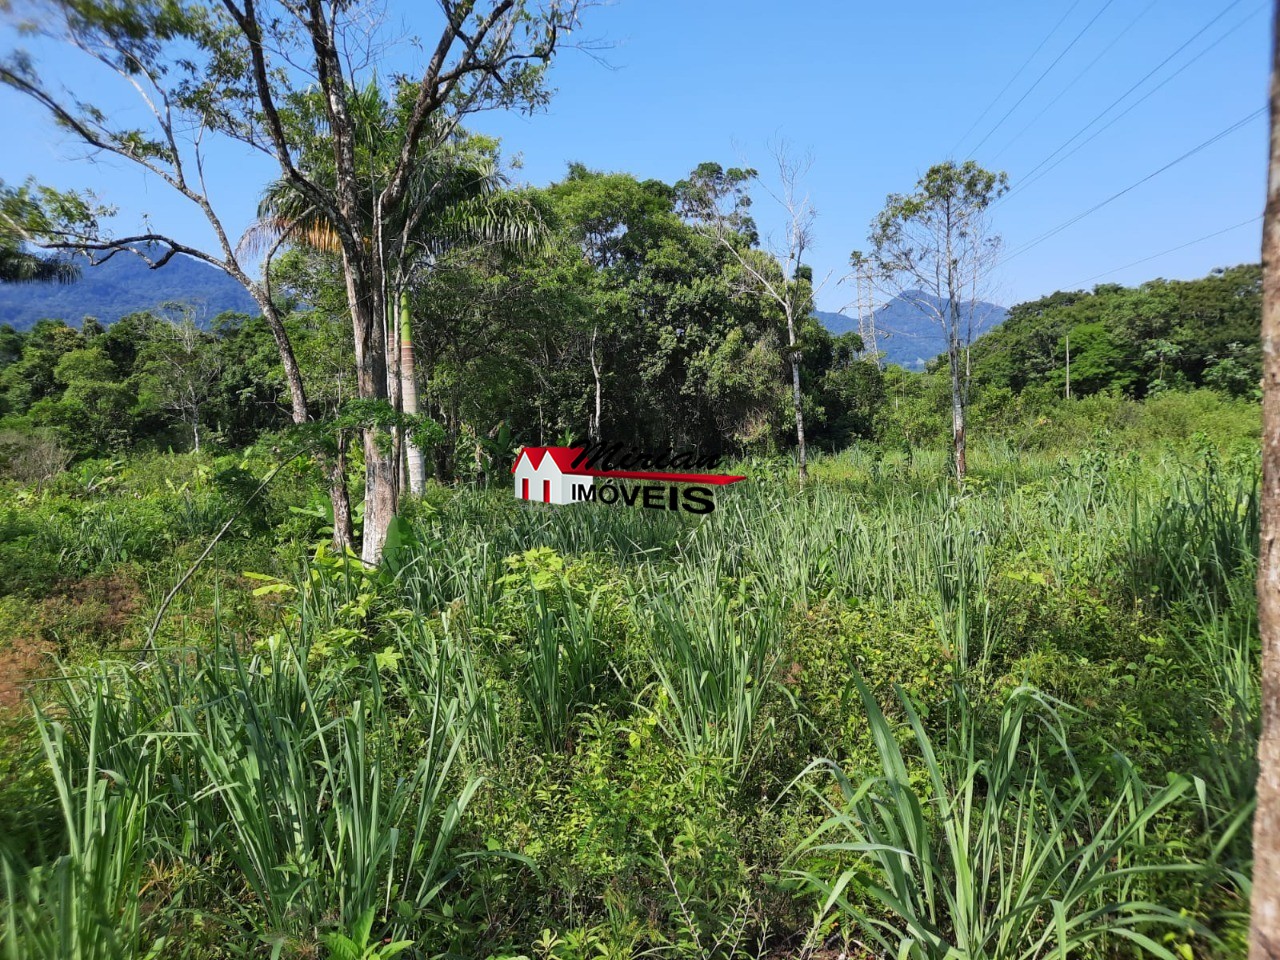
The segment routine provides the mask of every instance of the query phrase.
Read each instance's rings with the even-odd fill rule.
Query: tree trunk
[[[1066,335],[1066,363],[1065,396],[1069,401],[1071,398],[1070,367],[1070,349],[1069,330]]]
[[[591,441],[596,442],[600,441],[600,430],[602,410],[602,388],[601,369],[597,360],[596,347],[598,327],[593,327],[590,349],[590,359],[594,380],[594,416],[589,422],[588,436]]]
[[[402,292],[400,298],[400,370],[403,411],[406,415],[417,416],[419,411],[414,351],[412,340],[411,323],[407,292]],[[419,496],[424,492],[426,476],[425,459],[422,450],[411,441],[407,441],[408,479],[411,492]]]
[[[290,340],[273,302],[266,293],[259,294],[254,294],[276,345],[290,393],[292,421],[297,425],[308,421],[308,409],[302,377]]]
[[[797,345],[793,310],[788,310],[787,317],[789,340],[789,355],[792,378],[794,412],[798,447],[798,475],[801,489],[807,481],[807,453],[803,413],[800,371],[800,355]]]
[[[389,402],[389,394],[385,311],[375,261],[364,251],[354,252],[344,249],[343,262],[349,305],[351,309],[357,366],[357,386],[361,400]],[[365,505],[360,559],[369,567],[379,565],[388,529],[398,507],[398,466],[393,438],[383,429],[371,424],[361,429],[366,472]]]
[[[333,533],[333,546],[341,553],[355,544],[349,491],[346,480],[346,437],[340,430],[337,438],[338,454],[332,461],[318,454],[319,467],[328,475],[329,493],[334,518]],[[275,341],[290,392],[292,421],[296,424],[306,423],[309,417],[302,376],[287,333],[270,297],[265,293],[256,298]]]
[[[403,382],[401,365],[400,336],[400,319],[396,304],[397,296],[389,293],[383,297],[385,316],[384,341],[386,346],[387,384],[388,400],[392,409],[403,413]],[[406,488],[405,439],[403,427],[397,426],[392,429],[392,453],[396,467],[395,480],[398,502],[398,492]]]
[[[367,428],[362,431],[363,448],[366,462],[366,488],[361,557],[365,564],[372,567],[380,564],[382,550],[391,521],[396,515],[398,503],[397,488],[397,463],[391,439],[385,432],[375,428]]]
[[[959,355],[959,345],[953,336],[949,344],[949,358],[952,394],[953,440],[953,460],[957,480],[961,482],[965,479],[967,466],[965,407],[961,382]]]
[[[966,409],[967,379],[962,379],[960,363],[960,305],[958,301],[959,285],[956,275],[956,263],[952,251],[953,223],[951,209],[948,203],[946,221],[947,292],[948,296],[947,317],[949,356],[952,393],[953,435],[953,456],[957,483],[963,483],[967,470],[966,429]]]
[[[193,418],[192,427],[193,425],[193,440],[194,452],[199,455],[200,451],[200,427],[198,415]]]
[[[344,553],[354,544],[354,534],[349,491],[346,480],[347,455],[346,451],[348,439],[345,431],[339,430],[337,434],[337,454],[328,465],[329,492],[333,511],[333,547],[340,553]]]
[[[1273,50],[1270,99],[1271,129],[1267,203],[1264,218],[1262,249],[1263,283],[1261,337],[1263,360],[1263,416],[1262,437],[1263,473],[1260,552],[1257,585],[1260,636],[1262,641],[1261,716],[1262,721],[1258,752],[1257,803],[1253,827],[1254,860],[1249,960],[1272,960],[1280,956],[1280,2],[1273,23]]]

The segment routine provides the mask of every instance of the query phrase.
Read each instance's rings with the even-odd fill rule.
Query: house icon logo
[[[513,468],[516,498],[554,504],[567,504],[586,501],[585,490],[592,487],[594,477],[577,472],[572,464],[581,452],[581,448],[555,447],[524,447]]]
[[[520,500],[561,505],[589,502],[671,510],[681,509],[694,514],[710,513],[714,509],[713,488],[741,481],[746,477],[711,473],[673,472],[672,468],[715,467],[718,458],[689,454],[655,453],[613,444],[597,444],[585,447],[523,447],[512,468],[515,498]]]

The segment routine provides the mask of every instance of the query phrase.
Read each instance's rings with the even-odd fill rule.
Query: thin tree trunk
[[[302,377],[288,334],[278,313],[268,294],[263,294],[255,297],[275,342],[290,393],[292,421],[297,425],[308,421],[308,409]]]
[[[327,475],[329,483],[329,494],[334,517],[333,544],[336,550],[343,552],[355,544],[349,491],[346,480],[346,437],[340,430],[337,439],[338,454],[333,460],[317,454],[318,465]],[[290,392],[292,421],[296,424],[307,423],[309,416],[302,376],[286,330],[270,297],[269,290],[256,298],[275,341]]]
[[[347,437],[345,431],[339,430],[337,434],[337,454],[328,464],[329,493],[333,509],[333,546],[339,553],[344,553],[354,543],[354,534],[349,491],[346,480],[347,454]]]
[[[412,416],[419,415],[419,409],[414,352],[412,340],[411,319],[407,292],[402,292],[400,298],[400,361],[401,391],[404,414]],[[406,441],[409,486],[412,493],[419,496],[424,492],[426,476],[425,459],[422,450],[411,441]]]
[[[949,356],[952,394],[953,434],[953,458],[957,482],[963,483],[967,470],[966,427],[966,399],[967,381],[961,379],[960,350],[961,322],[955,259],[952,252],[953,224],[951,210],[948,203],[947,215],[946,246],[948,303],[947,307]]]
[[[400,336],[400,321],[396,294],[387,294],[383,299],[386,317],[384,335],[386,350],[388,400],[393,410],[403,412],[403,381],[401,365]],[[392,428],[392,453],[396,467],[395,474],[397,492],[406,488],[405,450],[405,439],[403,427],[397,426]]]
[[[957,480],[962,482],[965,478],[967,466],[965,405],[961,385],[960,363],[958,354],[959,345],[953,335],[949,344],[949,357],[952,393],[953,439],[953,459]]]
[[[793,401],[798,447],[798,474],[800,486],[803,487],[807,481],[807,453],[803,413],[800,371],[800,358],[796,338],[794,318],[794,310],[787,310],[790,362],[792,375]]]
[[[590,421],[588,433],[590,440],[598,442],[600,439],[600,431],[602,411],[602,388],[601,369],[597,360],[596,347],[598,327],[593,327],[590,349],[590,361],[593,373],[595,402],[594,409],[594,418]]]
[[[1069,401],[1071,398],[1070,369],[1070,349],[1069,330],[1066,335],[1066,377],[1065,396]]]
[[[193,436],[194,452],[198,455],[200,452],[201,447],[200,434],[200,426],[198,416],[193,418]]]
[[[1260,637],[1262,642],[1261,705],[1262,722],[1258,750],[1257,802],[1253,828],[1254,868],[1249,960],[1272,960],[1280,956],[1280,3],[1277,3],[1273,25],[1273,50],[1270,99],[1271,127],[1269,176],[1262,245],[1263,282],[1261,340],[1263,359],[1263,424],[1262,431],[1263,477],[1260,553],[1257,586]]]

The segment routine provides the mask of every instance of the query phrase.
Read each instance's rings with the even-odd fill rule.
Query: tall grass
[[[744,582],[734,594],[725,591],[714,567],[637,592],[632,599],[634,616],[651,638],[650,666],[657,679],[657,717],[663,728],[690,758],[726,760],[736,776],[744,777],[771,726],[761,709],[772,685],[772,673],[781,649],[781,603],[776,596],[759,595],[752,584]]]
[[[5,880],[4,929],[0,936],[5,955],[13,960],[113,960],[150,955],[164,946],[164,926],[147,926],[144,912],[148,898],[143,897],[150,859],[163,851],[156,835],[155,783],[161,745],[155,737],[135,732],[127,725],[128,707],[113,697],[106,675],[93,676],[85,696],[73,706],[81,711],[64,721],[40,712],[37,726],[52,775],[64,826],[65,851],[49,862],[28,868],[8,850],[0,849]],[[78,740],[69,728],[78,728],[84,739]]]
[[[549,750],[563,749],[572,720],[578,709],[593,702],[610,676],[609,652],[602,643],[595,617],[595,598],[581,602],[569,592],[553,607],[541,590],[534,589],[525,599],[523,614],[523,645],[512,667],[517,686],[543,744]]]
[[[275,945],[317,943],[327,932],[352,930],[372,912],[379,930],[402,934],[416,915],[432,906],[456,869],[451,849],[463,812],[481,782],[454,769],[469,717],[458,699],[447,649],[424,630],[402,633],[396,690],[388,693],[373,666],[311,670],[304,644],[248,659],[233,646],[220,644],[138,670],[122,670],[63,683],[67,721],[42,725],[66,820],[69,849],[65,857],[22,876],[13,864],[8,868],[12,956],[140,956],[138,891],[147,856],[163,850],[223,890],[224,902],[240,913],[223,918],[237,931],[257,930]],[[118,944],[98,930],[105,925],[134,940]],[[119,759],[130,763],[123,773],[112,767]]]
[[[1140,511],[1136,506],[1130,528],[1131,550],[1130,564],[1135,596],[1152,595],[1162,607],[1189,603],[1201,609],[1219,609],[1228,598],[1227,591],[1240,574],[1253,569],[1258,553],[1260,506],[1258,483],[1256,474],[1224,474],[1211,458],[1202,473],[1179,476],[1174,489]]]
[[[962,493],[946,480],[944,453],[885,457],[863,450],[814,461],[815,483],[800,492],[784,477],[764,473],[722,492],[716,512],[704,518],[596,505],[555,508],[518,503],[502,492],[461,491],[417,522],[392,571],[371,572],[341,558],[314,558],[289,596],[278,644],[219,634],[153,663],[69,671],[39,718],[45,760],[59,796],[64,844],[34,868],[6,856],[4,954],[14,957],[145,957],[170,925],[192,934],[187,902],[213,903],[214,939],[258,942],[266,952],[364,951],[387,939],[426,955],[441,946],[426,939],[447,927],[457,944],[515,914],[537,931],[603,913],[648,946],[620,905],[630,896],[648,910],[669,878],[646,870],[635,851],[600,850],[617,874],[598,905],[580,897],[581,835],[604,836],[589,818],[603,815],[672,841],[675,866],[744,857],[716,870],[749,886],[779,866],[765,851],[795,842],[812,823],[804,803],[756,817],[756,787],[773,794],[825,744],[839,744],[823,826],[805,842],[795,866],[809,890],[873,951],[909,958],[1086,956],[1134,948],[1167,957],[1162,932],[1187,926],[1147,897],[1200,875],[1246,888],[1259,651],[1249,586],[1258,506],[1252,471],[1222,464],[1190,476],[1174,460],[1146,463],[1102,453],[1066,461],[996,449],[975,452],[973,478]],[[1040,657],[1064,672],[1092,670],[1120,721],[1140,724],[1171,698],[1187,723],[1168,754],[1190,776],[1153,789],[1126,763],[1073,753],[1066,712],[1024,687],[1005,703]],[[547,873],[474,892],[458,868],[470,847],[530,833],[529,854],[550,859]],[[660,793],[708,760],[724,771],[723,822],[710,831],[700,811],[664,809]],[[868,678],[879,690],[897,679],[929,692],[882,710],[859,680],[843,690],[849,652],[892,673]],[[130,531],[103,512],[81,563],[123,555]],[[564,581],[511,575],[503,559],[541,549],[563,565]],[[1128,649],[1151,635],[1169,651],[1156,674]],[[513,891],[527,899],[506,915],[494,904]],[[1093,726],[1080,742],[1098,743],[1112,731]],[[774,734],[813,727],[813,742]],[[777,683],[779,657],[796,665]],[[480,773],[500,782],[482,794]]]
[[[1174,910],[1140,899],[1140,882],[1154,874],[1196,874],[1200,867],[1162,857],[1146,837],[1149,823],[1187,791],[1191,782],[1179,777],[1150,792],[1125,765],[1118,794],[1100,798],[1097,781],[1082,777],[1053,707],[1030,691],[1016,691],[1003,714],[994,746],[983,746],[963,692],[956,700],[947,737],[935,744],[910,699],[898,693],[926,779],[913,778],[892,727],[860,678],[857,685],[882,769],[855,785],[837,765],[822,760],[839,785],[842,803],[835,806],[818,793],[831,815],[804,845],[802,853],[855,859],[835,876],[810,868],[796,873],[824,899],[820,913],[839,911],[885,954],[915,960],[974,957],[996,960],[1034,960],[1046,956],[1076,956],[1096,951],[1104,941],[1126,941],[1166,960],[1175,956],[1156,939],[1164,929],[1188,925]]]

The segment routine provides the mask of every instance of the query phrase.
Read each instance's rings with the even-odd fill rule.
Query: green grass
[[[1236,956],[1247,894],[1259,655],[1252,593],[1257,517],[1256,450],[1153,438],[1148,412],[1124,427],[1115,408],[1072,410],[1131,433],[1122,455],[1005,440],[975,447],[965,490],[946,479],[944,451],[855,451],[816,459],[805,491],[776,461],[743,465],[749,481],[721,491],[718,511],[704,518],[600,505],[553,508],[516,502],[506,489],[439,491],[417,505],[393,569],[374,573],[311,546],[319,537],[309,478],[301,470],[225,543],[171,610],[154,661],[131,652],[158,596],[244,485],[162,459],[65,482],[28,503],[40,523],[0,516],[0,547],[41,566],[62,555],[69,579],[129,570],[144,584],[128,622],[106,646],[70,622],[69,601],[31,577],[7,600],[0,626],[14,638],[41,616],[63,637],[64,679],[38,687],[41,713],[9,736],[3,803],[47,796],[38,816],[7,816],[3,948],[10,957],[342,956],[392,948],[414,957],[750,956],[828,939],[906,957]],[[140,542],[158,502],[175,518],[158,542]]]

